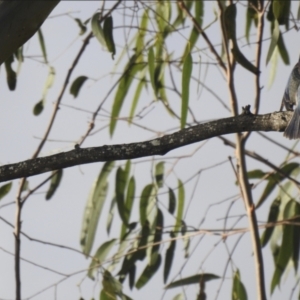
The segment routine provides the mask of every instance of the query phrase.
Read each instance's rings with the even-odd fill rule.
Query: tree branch
[[[0,168],[0,182],[6,181],[19,178],[32,176],[51,171],[83,164],[105,161],[133,159],[143,157],[157,155],[164,155],[172,150],[217,136],[233,133],[238,133],[246,131],[284,131],[293,112],[275,112],[275,113],[263,115],[243,115],[222,119],[193,126],[165,136],[148,141],[127,144],[111,145],[105,145],[100,147],[84,148],[79,148],[69,151],[45,157],[36,158],[13,164],[5,165]]]

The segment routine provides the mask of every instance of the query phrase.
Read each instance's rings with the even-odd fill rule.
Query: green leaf
[[[12,64],[14,60],[13,55],[12,55],[6,60],[5,61],[4,65],[5,63],[6,77],[8,86],[10,91],[11,91],[15,90],[17,81],[17,76],[16,72],[12,69]]]
[[[164,279],[164,284],[166,283],[172,266],[174,255],[174,254],[176,247],[176,240],[172,240],[166,252],[165,258],[164,271],[163,275]],[[172,232],[171,231],[170,237],[171,239],[175,237],[175,234]]]
[[[104,203],[106,198],[108,187],[107,177],[108,177],[111,171],[114,166],[114,161],[110,161],[105,163],[97,179],[94,183],[91,190],[87,201],[83,218],[81,233],[80,242],[84,254],[87,256],[90,254],[91,249],[93,245],[95,235],[98,223]]]
[[[181,229],[183,215],[184,209],[185,195],[184,186],[181,180],[179,178],[178,181],[178,207],[177,212],[176,223],[174,229],[175,235],[179,234],[178,233]]]
[[[62,176],[63,174],[63,170],[61,169],[59,170],[53,171],[52,174],[54,174],[51,179],[50,185],[48,190],[46,194],[46,200],[50,200],[54,194],[58,187],[61,181]]]
[[[157,212],[155,225],[155,229],[154,238],[152,242],[154,245],[152,246],[151,253],[158,252],[159,250],[162,238],[162,234],[164,226],[164,220],[163,215],[160,209],[158,207]]]
[[[112,16],[110,16],[105,19],[103,28],[104,38],[106,42],[107,47],[110,53],[112,53],[112,59],[114,59],[114,56],[116,52],[114,40],[113,35],[113,20]]]
[[[122,289],[122,285],[118,280],[114,278],[108,270],[105,270],[103,277],[102,284],[104,292],[111,298],[108,298],[113,300],[113,299],[117,300],[117,296],[121,297],[121,300],[123,295]]]
[[[110,209],[108,214],[106,226],[107,234],[109,235],[113,219],[114,215],[115,206],[116,202],[116,198],[114,196],[111,202]]]
[[[233,42],[236,43],[236,17],[237,11],[236,6],[235,4],[231,4],[227,6],[224,13],[224,21],[227,37],[228,39],[232,39]]]
[[[282,34],[280,31],[277,44],[279,52],[283,61],[286,65],[289,65],[290,63],[288,52],[285,46]]]
[[[244,55],[240,50],[237,43],[236,42],[231,50],[234,57],[237,62],[246,69],[254,74],[258,74],[260,72],[257,68],[257,67],[252,64]]]
[[[156,164],[155,169],[155,175],[156,183],[159,188],[163,187],[164,173],[164,162],[158,162],[160,163]]]
[[[99,19],[101,17],[101,13],[95,13],[92,18],[91,21],[91,23],[92,31],[94,35],[101,45],[107,49],[106,41],[105,40],[103,30],[100,24]]]
[[[252,7],[256,7],[257,9],[257,0],[249,0],[248,2],[248,6],[246,16],[246,27],[245,34],[248,45],[249,43],[249,38],[250,30],[252,22],[257,26],[258,15],[256,10]]]
[[[152,253],[150,265],[149,263],[144,270],[136,283],[135,287],[138,289],[140,289],[148,283],[149,281],[157,271],[159,269],[161,262],[161,255],[156,252],[154,253]]]
[[[110,130],[110,135],[112,136],[114,132],[119,114],[121,110],[124,100],[127,94],[134,77],[138,72],[142,70],[145,66],[139,64],[135,64],[136,62],[136,55],[133,55],[125,68],[120,80],[114,101],[111,115]]]
[[[292,257],[294,265],[295,272],[297,272],[298,268],[299,259],[300,241],[300,227],[296,225],[294,225],[293,228],[293,252]],[[299,217],[294,217],[296,218],[292,220],[296,223],[300,223],[300,205],[297,201],[295,204],[295,208],[294,215]]]
[[[115,187],[116,187],[115,191],[116,195],[116,200],[119,213],[121,219],[124,225],[127,226],[128,224],[128,213],[126,210],[124,200],[125,202],[125,190],[127,178],[126,177],[126,172],[120,167],[119,167],[116,173],[116,183]]]
[[[106,242],[101,245],[97,250],[91,261],[87,275],[87,276],[93,280],[95,279],[94,275],[97,269],[100,268],[104,261],[107,256],[112,248],[116,243],[117,240],[116,239],[112,239],[112,240]]]
[[[289,0],[281,1],[283,0],[273,0],[272,3],[272,8],[274,16],[277,20],[280,26],[281,25],[285,25],[286,29],[290,28],[289,27],[289,21],[290,9],[291,1]]]
[[[37,116],[43,111],[44,107],[44,102],[45,101],[41,100],[34,106],[33,113],[36,117]]]
[[[168,289],[176,287],[181,287],[186,285],[195,284],[199,284],[200,281],[204,281],[205,282],[216,279],[219,279],[220,277],[214,274],[209,273],[205,273],[203,274],[199,274],[184,278],[173,282],[166,286],[165,289]]]
[[[271,41],[268,52],[266,60],[266,65],[267,65],[271,58],[276,46],[277,46],[278,40],[280,34],[279,25],[277,21],[278,20],[274,20],[273,26],[272,26],[273,28]]]
[[[0,200],[10,192],[12,186],[12,182],[8,182],[10,183],[5,184],[0,187]]]
[[[146,223],[147,217],[147,209],[152,192],[153,188],[153,184],[148,184],[150,185],[145,186],[142,192],[140,200],[140,222],[142,226]]]
[[[174,192],[170,187],[169,189],[169,204],[168,209],[169,213],[173,214],[175,210],[176,206],[176,197]]]
[[[74,97],[75,99],[78,95],[80,90],[84,83],[88,78],[87,76],[80,76],[76,78],[73,82],[70,88],[70,95],[71,93]]]
[[[129,222],[131,213],[135,195],[135,181],[134,176],[132,176],[129,181],[128,188],[127,186],[127,191],[125,205],[125,214],[127,222],[128,224]],[[121,239],[122,239],[125,233],[127,226],[126,226],[123,224],[122,223],[121,236],[120,234]]]
[[[271,57],[271,63],[269,79],[268,84],[268,88],[270,89],[274,82],[274,80],[277,74],[278,61],[279,53],[278,46],[276,46]]]
[[[277,221],[279,213],[280,203],[281,205],[281,199],[279,198],[274,200],[270,208],[268,219],[267,223],[272,223]],[[263,233],[261,239],[261,247],[264,247],[269,241],[271,237],[274,230],[274,227],[267,227]]]
[[[142,91],[143,87],[146,86],[146,79],[144,76],[140,81],[138,85],[135,93],[133,99],[129,116],[129,123],[130,125],[134,116],[135,112],[138,102],[139,99]]]
[[[189,103],[189,96],[190,80],[192,72],[193,62],[191,54],[189,53],[184,59],[182,75],[182,96],[181,117],[181,129],[185,128],[187,118]]]
[[[145,46],[144,41],[148,25],[149,17],[149,10],[147,9],[146,8],[141,19],[140,27],[139,28],[137,37],[136,42],[136,52],[139,53],[143,51]]]
[[[232,300],[247,300],[247,293],[243,283],[241,282],[240,273],[238,269],[237,270],[234,275],[233,281],[232,296]]]
[[[281,277],[293,253],[293,242],[294,230],[294,226],[290,225],[283,225],[283,232],[282,241],[276,261],[276,267],[273,276],[271,284],[271,295],[278,284],[279,287]],[[288,219],[294,217],[297,203],[295,200],[290,200],[286,205],[284,209],[284,219]]]
[[[263,178],[266,174],[266,173],[259,169],[257,169],[247,172],[247,175],[248,179],[259,179]]]
[[[268,184],[266,185],[265,189],[258,202],[256,206],[256,208],[257,208],[263,204],[263,203],[266,199],[280,182],[284,180],[286,178],[278,172],[275,173],[270,175],[267,180],[268,180]],[[281,168],[281,171],[288,176],[295,170],[299,168],[299,164],[297,163],[288,163]]]
[[[39,41],[41,48],[45,63],[48,64],[47,55],[45,43],[43,35],[41,28],[39,28],[38,31],[38,35]]]
[[[74,19],[75,21],[78,25],[80,29],[79,35],[82,35],[86,32],[87,28],[82,22],[80,19],[76,18]]]
[[[157,87],[155,85],[154,73],[155,71],[155,59],[153,47],[150,47],[148,51],[148,62],[150,78],[151,83],[152,87],[156,95]]]

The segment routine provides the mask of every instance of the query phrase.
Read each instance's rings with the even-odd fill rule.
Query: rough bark
[[[61,169],[83,164],[98,162],[117,160],[124,160],[156,155],[164,155],[171,150],[214,137],[227,134],[250,131],[284,131],[293,112],[275,112],[275,113],[263,115],[243,115],[222,119],[193,126],[165,136],[148,141],[127,144],[111,145],[104,145],[99,147],[85,148],[78,148],[68,152],[64,152],[57,154],[45,157],[36,158],[13,164],[5,165],[0,167],[0,182],[19,178],[32,176],[54,170]]]

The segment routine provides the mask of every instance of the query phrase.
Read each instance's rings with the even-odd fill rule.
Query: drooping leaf
[[[192,72],[193,62],[191,54],[189,53],[184,59],[182,75],[182,91],[181,120],[181,129],[185,128],[187,118],[189,103],[189,96],[190,80]]]
[[[282,199],[278,198],[274,200],[270,208],[268,219],[268,221],[266,222],[271,223],[276,222],[279,214],[279,209],[281,202],[281,200]],[[274,227],[267,227],[263,233],[261,239],[261,247],[264,247],[269,241],[271,237],[274,230]]]
[[[128,215],[128,212],[125,211],[125,196],[126,178],[126,174],[124,170],[120,167],[119,167],[116,173],[116,182],[115,187],[116,199],[119,215],[124,225],[126,226],[128,222],[126,215]]]
[[[50,200],[52,196],[53,196],[59,185],[61,181],[63,173],[63,171],[61,168],[60,170],[54,171],[51,173],[54,174],[51,179],[49,188],[46,194],[46,200]]]
[[[247,300],[247,293],[244,284],[242,283],[240,273],[238,269],[237,269],[234,275],[233,281],[232,296],[232,300]]]
[[[279,52],[283,61],[286,65],[288,65],[290,64],[289,55],[284,43],[283,37],[281,32],[280,31],[277,44]]]
[[[125,69],[119,83],[114,101],[111,115],[110,130],[110,135],[112,136],[114,132],[119,114],[121,110],[124,100],[128,92],[134,77],[138,72],[142,70],[145,66],[140,64],[135,64],[136,60],[136,55],[133,55],[130,59],[130,60]]]
[[[129,116],[129,124],[131,124],[138,102],[138,101],[140,98],[140,97],[142,90],[146,84],[146,78],[144,77],[142,78],[141,78],[136,90],[135,94],[134,95],[133,99]]]
[[[273,0],[271,9],[272,8],[274,16],[277,20],[280,26],[281,25],[285,25],[286,29],[290,28],[289,27],[289,21],[290,9],[291,1],[289,0],[282,1],[280,0]]]
[[[173,282],[166,286],[165,289],[176,288],[174,287],[179,287],[192,284],[199,284],[200,281],[202,281],[206,282],[212,280],[221,278],[220,277],[220,276],[213,274],[207,273],[203,273],[205,274],[199,274],[184,278]]]
[[[154,238],[152,242],[153,244],[151,251],[151,256],[154,252],[158,252],[160,247],[161,239],[162,241],[162,236],[164,225],[164,220],[163,215],[160,209],[158,207],[157,212],[155,225],[155,229]]]
[[[142,226],[144,225],[147,219],[147,209],[149,201],[149,199],[151,196],[153,188],[153,184],[148,184],[150,185],[145,186],[142,192],[140,200],[140,222]]]
[[[101,245],[97,250],[91,261],[87,275],[87,276],[93,280],[95,279],[94,275],[96,271],[101,265],[104,261],[110,251],[115,244],[116,243],[116,239],[112,239],[112,240],[106,242]]]
[[[41,28],[39,28],[38,31],[38,36],[40,45],[44,59],[44,61],[47,65],[48,63],[46,48],[45,43],[43,35]]]
[[[0,200],[10,192],[12,186],[12,182],[8,182],[10,183],[5,184],[0,187]]]
[[[281,174],[282,173],[276,172],[268,177],[268,182],[256,206],[256,208],[263,204],[263,203],[266,199],[280,182],[286,178]],[[281,168],[281,171],[288,176],[294,171],[299,168],[299,164],[297,163],[288,163]]]
[[[137,281],[135,285],[136,288],[139,289],[146,285],[156,272],[159,268],[161,263],[161,255],[156,252],[154,253],[152,253],[151,260],[150,264],[148,264]]]
[[[184,209],[185,195],[184,186],[181,180],[179,178],[178,181],[178,206],[177,211],[176,222],[174,228],[175,235],[179,234],[178,233],[181,229],[183,215]]]
[[[260,72],[257,67],[252,64],[244,55],[240,50],[237,43],[236,42],[231,50],[234,57],[237,62],[246,69],[254,74],[258,74]]]
[[[116,199],[114,196],[113,199],[112,199],[108,215],[107,220],[106,226],[107,234],[109,235],[113,219],[114,215],[114,212],[116,203]]]
[[[300,241],[300,227],[296,225],[294,225],[293,228],[293,251],[292,258],[294,266],[295,271],[296,273],[298,269],[299,259]],[[295,204],[294,214],[295,218],[294,217],[293,222],[300,224],[300,205],[297,201]]]
[[[146,8],[141,19],[140,28],[139,26],[138,34],[136,40],[136,52],[139,53],[144,50],[145,44],[144,39],[146,34],[147,26],[148,28],[149,14],[149,10],[147,9]],[[141,58],[143,57],[141,56],[140,56]]]
[[[268,52],[266,60],[266,65],[267,65],[271,58],[276,46],[277,46],[278,40],[280,34],[279,25],[277,21],[278,20],[274,20],[272,34],[271,41]]]
[[[70,88],[70,94],[74,96],[75,99],[78,95],[80,91],[80,90],[84,83],[88,78],[87,76],[80,76],[76,78],[73,82]]]
[[[103,30],[100,24],[99,19],[101,15],[100,13],[95,13],[92,18],[91,21],[91,23],[92,31],[94,35],[100,43],[106,50],[107,48],[106,42],[105,40]]]
[[[257,8],[257,0],[249,0],[248,2],[248,6],[246,16],[246,27],[245,34],[248,45],[249,43],[249,38],[250,30],[252,22],[257,26],[257,22],[258,18],[257,10],[254,9],[254,7]]]
[[[163,275],[164,279],[164,283],[166,283],[172,266],[174,255],[175,250],[176,246],[176,240],[172,240],[166,252],[165,258],[164,271]],[[175,237],[174,233],[172,232],[171,231],[170,237],[171,239]]]
[[[236,44],[236,15],[237,13],[236,4],[231,4],[227,6],[224,12],[224,21],[227,37],[227,38],[232,40],[234,44],[235,42]]]
[[[176,208],[176,197],[174,192],[170,187],[169,190],[169,202],[168,211],[172,214],[173,214]]]
[[[259,179],[263,178],[266,174],[266,173],[259,169],[257,169],[247,172],[247,175],[248,179]]]
[[[274,82],[275,78],[277,74],[278,61],[279,53],[278,46],[276,46],[271,57],[270,63],[271,61],[270,73],[268,83],[268,88],[270,89]]]
[[[122,285],[118,280],[114,278],[108,270],[105,270],[103,277],[102,284],[104,292],[111,298],[108,298],[113,300],[113,299],[117,300],[117,296],[121,297],[122,300],[123,294],[122,289]]]
[[[7,83],[10,91],[11,91],[15,90],[17,81],[17,76],[16,72],[12,69],[12,64],[14,60],[14,59],[12,54],[7,60],[6,58],[4,65],[5,65],[6,75]]]
[[[105,163],[97,179],[94,183],[91,190],[87,201],[83,218],[81,233],[80,242],[82,249],[84,254],[88,256],[90,253],[93,244],[96,231],[98,223],[104,203],[105,202],[108,188],[107,178],[111,171],[114,166],[114,161],[110,161]]]
[[[151,84],[154,91],[158,90],[157,89],[157,87],[155,85],[154,75],[155,69],[155,59],[153,47],[150,47],[148,51],[148,63],[150,78]],[[156,92],[155,93],[156,95]]]
[[[158,162],[160,163],[156,164],[155,169],[155,177],[156,183],[159,188],[162,187],[163,187],[163,183],[164,177],[163,179],[164,173],[164,162]]]
[[[116,52],[114,40],[113,35],[113,20],[112,16],[110,16],[105,19],[103,29],[104,36],[107,47],[110,53],[112,53],[112,59],[114,59],[114,56]]]
[[[125,204],[125,214],[127,222],[127,223],[129,222],[133,204],[135,195],[135,181],[134,176],[132,176],[129,181],[127,189],[126,199]],[[123,223],[122,225],[121,234],[120,236],[122,240],[123,239],[127,226],[126,227]]]
[[[272,294],[276,286],[279,286],[281,277],[282,276],[293,253],[293,247],[294,225],[283,225],[283,232],[282,241],[276,261],[276,265],[271,284],[271,294]],[[291,199],[286,205],[284,209],[284,219],[289,219],[295,216],[295,212],[297,203],[295,200]]]

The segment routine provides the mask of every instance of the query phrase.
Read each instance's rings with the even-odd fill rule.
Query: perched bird
[[[295,109],[292,118],[288,124],[284,133],[284,136],[289,139],[296,139],[300,138],[300,81],[300,57],[298,62],[293,69],[289,77],[287,85],[284,93],[280,110],[282,110],[284,104],[287,111],[293,111],[293,107],[295,104]]]

